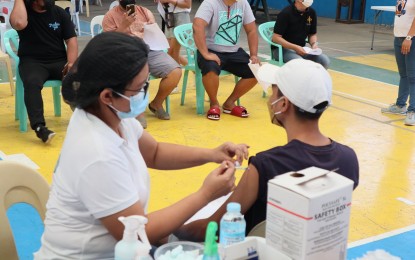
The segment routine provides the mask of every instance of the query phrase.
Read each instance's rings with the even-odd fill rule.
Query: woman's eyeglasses
[[[126,87],[125,91],[133,91],[139,93],[139,92],[143,92],[145,97],[148,91],[149,85],[149,80],[147,80],[140,89],[141,90],[136,91],[138,90],[134,90],[128,89]]]

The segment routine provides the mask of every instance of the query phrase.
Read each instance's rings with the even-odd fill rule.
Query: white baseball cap
[[[330,75],[324,67],[318,63],[309,60],[301,59],[293,59],[281,67],[269,64],[262,65],[258,70],[258,80],[271,84],[277,85],[279,89],[288,99],[292,103],[303,110],[312,113],[320,113],[325,110],[327,106],[322,108],[317,106],[324,102],[328,102],[328,105],[331,104],[332,86],[332,81]]]
[[[313,4],[313,0],[303,0],[302,3],[304,6],[308,8],[309,7]]]

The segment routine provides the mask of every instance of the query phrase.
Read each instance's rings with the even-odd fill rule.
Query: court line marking
[[[346,98],[363,103],[378,107],[380,107],[379,108],[388,106],[388,104],[383,103],[368,99],[346,93],[340,91],[332,90],[332,93],[338,95],[338,96]]]
[[[387,238],[404,233],[410,231],[415,230],[415,225],[412,225],[399,229],[391,231],[375,236],[363,239],[358,241],[352,242],[348,244],[348,249],[367,244]]]
[[[377,107],[379,108],[388,106],[390,104],[386,104],[354,95],[346,93],[340,91],[332,90],[332,93],[337,96],[348,99],[358,102]],[[357,116],[364,117],[368,119],[373,120],[380,123],[390,125],[397,128],[407,131],[411,132],[415,132],[415,129],[410,129],[406,127],[397,125],[392,125],[391,123],[404,120],[402,119],[397,119],[385,121],[378,120],[372,117],[361,114],[356,113],[349,110],[338,107],[332,104],[331,107],[353,114]],[[361,79],[368,80],[396,88],[397,86],[392,84],[372,79],[354,75],[352,74],[339,71],[331,69],[328,70],[351,77],[355,77]],[[264,54],[258,54],[259,57],[263,57],[268,60],[270,60],[271,56]]]
[[[397,200],[402,202],[408,205],[413,206],[415,205],[415,202],[412,201],[408,199],[400,197],[398,197]]]

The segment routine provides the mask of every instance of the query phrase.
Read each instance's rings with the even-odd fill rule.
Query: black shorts
[[[207,60],[201,55],[199,51],[197,51],[197,60],[199,68],[201,69],[202,75],[204,75],[212,71],[219,75],[221,70],[225,70],[241,78],[254,78],[254,76],[248,65],[250,56],[240,47],[237,52],[226,53],[209,50],[209,52],[213,53],[217,55],[221,61],[221,65],[218,65],[215,61]]]

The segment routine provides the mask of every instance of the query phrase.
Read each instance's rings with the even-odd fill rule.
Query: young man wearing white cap
[[[211,221],[219,222],[226,210],[227,202],[237,202],[241,204],[241,211],[245,216],[247,225],[246,233],[266,218],[267,192],[267,182],[276,176],[287,172],[300,170],[313,166],[329,170],[337,169],[336,172],[354,181],[354,188],[358,186],[359,176],[359,166],[355,152],[349,147],[336,142],[320,132],[319,125],[319,118],[331,103],[332,82],[329,74],[321,65],[311,61],[301,59],[297,59],[289,62],[280,68],[269,64],[262,65],[258,72],[258,80],[272,84],[272,94],[269,99],[268,104],[271,122],[285,129],[287,136],[287,145],[278,146],[259,153],[255,156],[250,157],[248,167],[230,198],[210,217],[187,224],[175,233],[180,239],[193,240],[203,240],[207,224]]]
[[[283,48],[283,61],[286,62],[293,59],[299,59],[301,58],[311,60],[320,64],[327,69],[330,61],[326,54],[315,55],[307,54],[307,51],[302,47],[305,47],[307,38],[311,49],[318,49],[317,34],[317,16],[315,10],[311,6],[314,0],[295,0],[293,4],[286,7],[278,14],[274,28],[274,33],[272,39],[273,42],[280,44]],[[278,49],[272,46],[274,59],[279,59]]]

